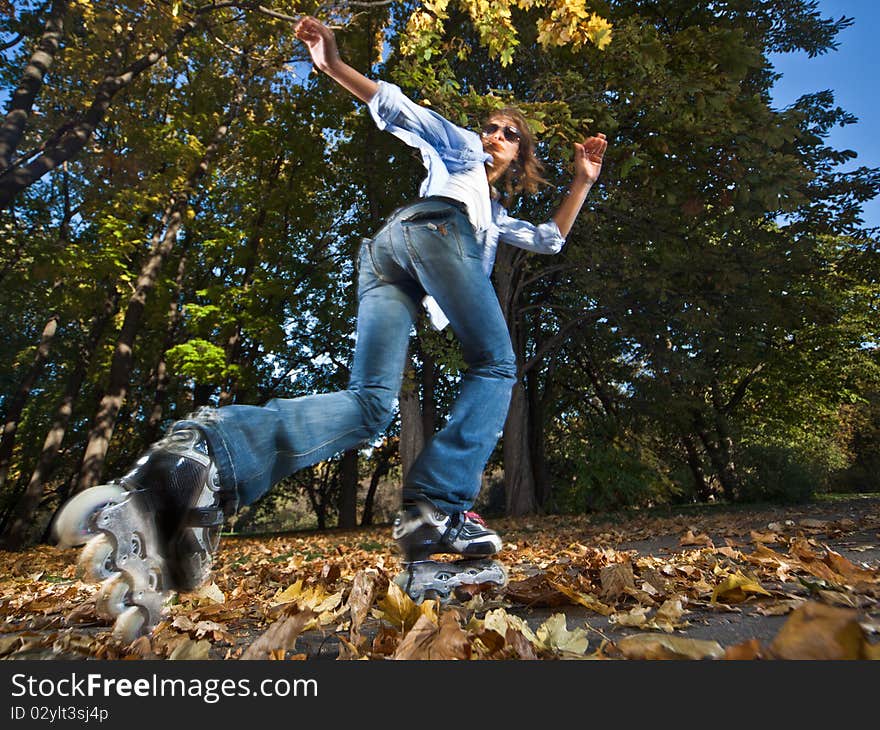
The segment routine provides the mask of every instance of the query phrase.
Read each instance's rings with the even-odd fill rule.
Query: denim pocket
[[[454,216],[434,216],[401,221],[401,228],[409,256],[415,261],[422,262],[428,256],[446,253],[462,257],[464,253],[457,223]]]

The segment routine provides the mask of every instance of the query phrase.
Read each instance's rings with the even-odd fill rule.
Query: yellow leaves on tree
[[[603,51],[612,40],[612,25],[604,18],[587,10],[585,0],[476,0],[459,0],[459,5],[469,16],[480,35],[480,42],[487,48],[492,58],[498,58],[503,66],[508,66],[520,41],[512,19],[512,11],[514,7],[524,10],[541,9],[547,12],[537,21],[538,43],[545,49],[556,46],[569,46],[576,51],[590,43]],[[401,50],[404,55],[417,57],[427,61],[434,55],[443,51],[442,37],[445,31],[444,21],[448,19],[449,0],[428,0],[410,16],[401,41]],[[466,49],[459,47],[459,54],[467,53]]]

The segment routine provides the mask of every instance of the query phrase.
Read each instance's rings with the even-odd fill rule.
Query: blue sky
[[[880,3],[876,0],[820,0],[819,9],[824,17],[853,17],[855,22],[836,37],[840,45],[837,50],[811,59],[804,53],[773,55],[772,59],[775,69],[784,75],[774,88],[774,100],[778,108],[785,108],[803,94],[828,89],[834,90],[836,104],[859,119],[857,124],[834,128],[829,139],[831,146],[840,149],[850,149],[858,153],[858,157],[842,169],[853,169],[860,166],[880,167],[880,98],[880,82],[878,76],[877,32],[880,28]],[[863,217],[866,226],[880,227],[880,199],[876,198],[863,206]]]

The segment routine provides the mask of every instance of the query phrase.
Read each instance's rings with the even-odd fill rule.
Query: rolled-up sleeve
[[[501,242],[538,253],[549,254],[558,254],[565,245],[565,239],[562,235],[556,223],[552,219],[544,223],[537,225],[509,216],[499,204],[495,217],[495,222],[499,230],[499,238]]]

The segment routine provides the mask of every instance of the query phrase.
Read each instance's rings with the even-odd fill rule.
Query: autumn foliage
[[[803,510],[632,517],[620,519],[554,518],[508,519],[497,524],[505,541],[501,558],[511,571],[511,582],[496,595],[476,588],[444,606],[433,600],[416,606],[392,581],[400,566],[387,528],[245,539],[225,538],[211,584],[170,601],[154,634],[121,646],[94,612],[94,587],[76,579],[75,553],[43,546],[22,554],[0,553],[0,656],[41,658],[274,659],[518,659],[879,659],[880,605],[880,502],[867,500],[834,509],[815,505]],[[719,627],[740,622],[735,639],[719,639]]]

